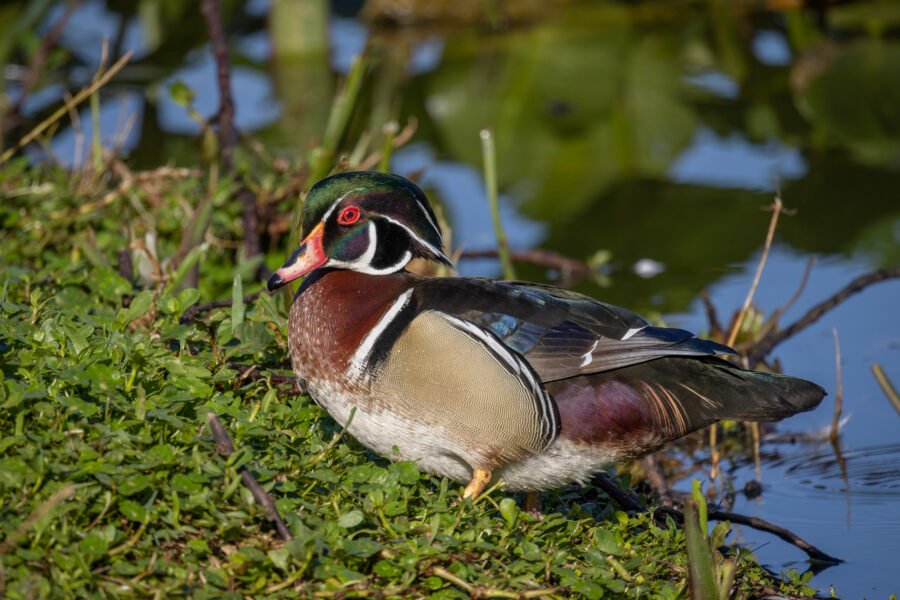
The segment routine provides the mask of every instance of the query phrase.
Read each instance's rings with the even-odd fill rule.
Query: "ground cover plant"
[[[0,582],[7,597],[285,596],[584,597],[686,598],[689,563],[683,530],[674,520],[658,522],[647,512],[625,511],[596,487],[545,493],[543,519],[522,511],[517,500],[497,488],[474,503],[460,501],[458,485],[420,473],[414,464],[376,458],[347,436],[309,398],[286,384],[285,318],[289,294],[243,299],[259,287],[232,240],[240,239],[241,212],[234,180],[206,169],[133,173],[113,161],[101,171],[73,173],[16,159],[0,169],[0,257],[0,537]],[[725,543],[726,524],[719,524],[712,535],[710,564],[724,565],[723,552],[733,560],[735,595],[754,596],[774,589],[789,595],[812,595],[798,572],[772,578],[746,550]],[[251,185],[261,201],[288,215],[298,181],[292,167],[255,168]],[[294,539],[283,542],[242,483],[238,468],[246,465],[273,497]],[[205,420],[210,410],[220,415],[238,450],[226,460],[219,455]],[[223,306],[182,318],[192,304],[221,299]],[[208,235],[190,238],[201,215],[208,215]],[[199,264],[198,287],[191,287],[191,271]],[[272,249],[269,258],[277,263],[281,250]]]

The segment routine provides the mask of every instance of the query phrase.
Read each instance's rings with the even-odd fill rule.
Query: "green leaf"
[[[132,521],[141,523],[147,521],[148,514],[144,506],[132,500],[123,500],[119,502],[119,511],[128,519]]]
[[[84,539],[79,543],[78,548],[81,553],[88,556],[91,559],[99,558],[107,553],[109,545],[104,536],[98,533],[93,532],[86,535]]]
[[[691,499],[684,503],[684,527],[688,560],[689,574],[688,578],[692,600],[714,600],[719,597],[712,553],[705,530],[701,529],[699,521],[698,507],[695,501]]]
[[[597,549],[603,553],[617,556],[624,553],[624,549],[619,538],[614,532],[602,527],[598,527],[594,532],[594,538]]]
[[[694,479],[692,481],[692,498],[697,508],[699,527],[703,531],[705,536],[708,529],[707,506],[706,500],[702,492],[700,480]]]
[[[186,309],[196,303],[200,296],[200,292],[194,288],[187,288],[178,293],[178,299],[180,306]]]
[[[108,300],[119,299],[121,296],[132,293],[132,284],[109,268],[94,269],[90,282],[97,291],[101,298]]]
[[[272,563],[279,569],[284,572],[287,572],[291,556],[289,550],[285,547],[278,548],[268,551],[267,555]]]
[[[401,576],[403,572],[402,570],[392,563],[386,560],[380,560],[374,565],[373,570],[376,574],[386,578],[395,579]]]
[[[119,493],[125,496],[130,496],[138,493],[148,488],[150,484],[150,478],[142,474],[129,477],[120,483],[118,489]]]
[[[206,253],[209,247],[208,243],[203,243],[191,249],[178,265],[175,271],[171,276],[165,287],[165,292],[170,293],[178,288],[181,283],[190,271]]]
[[[400,483],[404,485],[413,485],[418,482],[420,476],[420,472],[416,464],[411,461],[399,461],[401,462],[392,463],[389,468],[391,472],[396,474]]]
[[[507,497],[507,498],[502,499],[499,505],[501,514],[504,519],[510,527],[514,527],[518,518],[518,509],[515,500],[512,498]]]
[[[208,544],[206,540],[202,539],[194,539],[187,542],[187,547],[194,552],[200,555],[204,555],[209,553],[210,549]]]
[[[194,91],[185,83],[179,79],[171,83],[169,87],[169,94],[173,102],[179,106],[186,108],[194,103],[195,95]]]
[[[340,527],[347,529],[355,527],[364,521],[364,516],[362,512],[358,510],[353,510],[343,514],[338,518],[337,523]]]
[[[381,550],[382,545],[370,538],[361,537],[344,542],[344,552],[349,556],[360,558],[368,558]]]
[[[172,477],[171,483],[174,490],[185,494],[196,494],[202,491],[203,487],[199,482],[195,481],[193,477],[183,474],[177,474]]]
[[[159,306],[165,314],[172,315],[177,314],[181,312],[181,305],[176,295],[166,294],[160,299],[158,304]]]
[[[232,326],[234,331],[238,331],[241,324],[243,323],[245,311],[245,307],[243,297],[243,293],[242,282],[240,274],[235,274],[233,279],[232,296]]]
[[[72,324],[61,324],[64,330],[68,339],[71,343],[75,354],[80,355],[85,349],[89,347],[89,343],[87,337],[93,331],[92,327],[88,326],[84,328],[80,328]]]
[[[135,296],[131,301],[129,307],[121,311],[118,318],[119,323],[126,325],[138,318],[143,316],[151,309],[153,302],[153,292],[150,290],[144,290]]]

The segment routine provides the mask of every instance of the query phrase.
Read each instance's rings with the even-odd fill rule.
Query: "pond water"
[[[782,216],[754,303],[766,315],[783,305],[799,286],[809,257],[817,259],[802,295],[780,320],[789,324],[858,275],[900,262],[900,13],[888,3],[859,2],[826,11],[748,12],[727,2],[578,4],[547,8],[521,22],[498,21],[502,27],[372,27],[356,16],[353,3],[337,3],[333,15],[313,15],[291,32],[279,16],[268,29],[269,3],[251,0],[230,12],[238,127],[274,151],[307,152],[311,138],[321,136],[331,98],[354,56],[366,48],[372,62],[361,102],[373,122],[417,120],[416,135],[393,157],[394,172],[421,172],[421,183],[447,209],[456,248],[481,249],[495,246],[481,172],[479,129],[490,126],[496,134],[503,221],[514,249],[548,248],[583,260],[603,250],[611,257],[597,277],[575,284],[580,291],[696,332],[709,329],[700,295],[705,289],[724,320],[741,306],[756,270],[776,188],[792,213]],[[870,372],[877,362],[894,382],[900,382],[900,281],[894,280],[864,290],[774,351],[785,372],[821,383],[830,393],[818,409],[784,422],[762,446],[762,496],[752,500],[738,493],[733,510],[780,524],[847,562],[818,572],[812,582],[826,593],[831,584],[842,597],[882,597],[900,591],[900,418]],[[136,165],[154,166],[170,160],[194,165],[198,125],[167,93],[167,85],[179,79],[195,90],[194,109],[208,117],[217,107],[213,62],[199,23],[163,14],[114,13],[101,1],[87,1],[76,12],[60,41],[81,61],[69,78],[86,80],[101,57],[99,40],[122,29],[119,51],[136,50],[136,61],[104,95],[100,129],[106,143],[117,143]],[[808,567],[803,553],[765,534],[736,526],[736,536],[773,570]],[[845,422],[840,440],[844,467],[827,440],[807,438],[830,427],[836,386],[833,330],[839,335]],[[756,477],[752,460],[741,452],[723,464],[737,489]],[[51,148],[63,162],[78,161],[77,137],[71,129],[58,133]],[[63,86],[50,85],[32,96],[25,108],[33,113],[58,100]],[[464,275],[500,275],[495,261],[465,260],[459,268]],[[520,278],[541,279],[549,274],[535,267],[520,267]],[[392,15],[387,2],[369,5]]]

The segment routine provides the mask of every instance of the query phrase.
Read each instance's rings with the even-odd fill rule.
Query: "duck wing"
[[[490,333],[504,344],[524,357],[545,383],[576,376],[603,372],[668,356],[708,356],[720,354],[735,354],[731,348],[708,340],[701,339],[682,329],[655,327],[634,313],[571,291],[539,284],[467,278],[420,279],[414,287],[419,310],[437,310],[469,322]]]

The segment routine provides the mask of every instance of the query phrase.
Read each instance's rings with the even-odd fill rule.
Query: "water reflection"
[[[839,457],[825,448],[793,454],[775,459],[770,462],[773,467],[784,468],[787,475],[805,487],[800,495],[807,496],[810,488],[829,497],[836,493],[847,493],[860,496],[889,494],[896,497],[900,502],[900,444],[890,444],[849,450],[841,453],[846,466],[846,482],[842,473]],[[886,525],[900,528],[900,514],[897,520],[892,524],[888,518]]]

